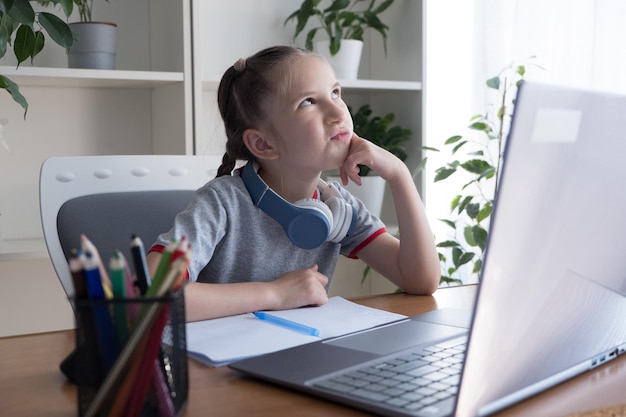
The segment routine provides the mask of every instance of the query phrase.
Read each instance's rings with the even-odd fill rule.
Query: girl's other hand
[[[328,296],[325,288],[328,282],[328,278],[318,271],[318,266],[314,265],[305,269],[293,271],[285,274],[276,280],[270,283],[274,287],[277,298],[274,308],[276,310],[296,308],[309,305],[317,306],[325,304],[328,300]]]

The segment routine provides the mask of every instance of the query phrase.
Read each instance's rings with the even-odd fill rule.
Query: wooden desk
[[[73,416],[77,414],[75,385],[66,382],[58,367],[61,360],[72,350],[74,343],[74,331],[63,331],[0,339],[0,414],[14,417],[21,416],[38,417]],[[306,416],[364,416],[362,412],[247,378],[228,368],[208,368],[190,359],[189,364],[190,387],[189,400],[184,416],[242,416],[246,415],[263,416],[289,415]],[[563,416],[572,413],[626,403],[626,357],[622,357],[502,412],[497,416]],[[470,307],[475,295],[476,286],[462,286],[438,290],[433,297],[421,297],[396,294],[358,298],[353,300],[361,304],[407,315],[411,315],[446,307]]]

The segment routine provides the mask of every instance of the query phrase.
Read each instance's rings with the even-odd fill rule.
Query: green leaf
[[[338,35],[330,40],[330,47],[329,45],[331,57],[337,54],[340,48],[341,40],[341,35],[339,32]]]
[[[507,107],[504,105],[500,107],[497,114],[497,118],[500,120],[504,119],[503,118],[506,114]]]
[[[453,155],[462,147],[469,142],[465,141],[462,141],[453,148],[452,153]]]
[[[475,219],[478,215],[479,211],[479,204],[477,203],[470,203],[472,204],[467,204],[465,211],[467,214],[471,219]]]
[[[21,24],[16,33],[13,49],[18,62],[18,66],[23,62],[32,56],[35,48],[35,34],[31,28],[31,27]]]
[[[14,101],[20,105],[24,110],[24,118],[26,118],[27,111],[28,109],[28,105],[27,101],[24,96],[20,93],[18,85],[12,81],[8,78],[0,74],[0,88],[4,89],[10,94]]]
[[[448,247],[458,247],[460,246],[459,243],[454,241],[449,240],[447,241],[441,242],[436,245],[438,247],[443,247],[441,248]]]
[[[498,90],[500,86],[500,77],[498,76],[494,76],[486,81],[486,85],[490,88]]]
[[[74,0],[58,0],[58,3],[60,3],[66,17],[70,17],[73,11]]]
[[[361,282],[361,286],[364,283],[371,269],[372,268],[368,265],[366,265],[362,273]]]
[[[479,273],[482,268],[482,259],[478,259],[474,264],[474,266],[472,270],[472,273],[476,274]]]
[[[36,55],[44,48],[45,44],[45,38],[42,32],[43,31],[37,31],[35,34],[35,41],[31,57],[31,63]]]
[[[468,245],[473,247],[477,246],[477,245],[472,235],[472,227],[470,226],[468,226],[464,228],[464,237]]]
[[[67,49],[71,47],[73,43],[73,34],[68,25],[55,15],[47,12],[41,12],[39,15],[39,22],[55,43]]]
[[[461,164],[462,168],[470,173],[479,174],[479,175],[488,170],[493,169],[493,166],[488,162],[484,160],[480,159],[471,159]]]
[[[7,50],[7,46],[11,44],[11,37],[13,29],[13,21],[11,17],[6,14],[0,15],[0,59],[5,55]]]
[[[9,11],[12,7],[14,2],[13,0],[0,0],[0,13],[4,14],[2,15],[7,15]]]
[[[481,209],[476,218],[476,221],[479,223],[484,220],[490,217],[491,214],[493,210],[493,205],[489,202],[487,202]]]
[[[488,123],[482,122],[475,122],[469,125],[470,130],[471,129],[485,132],[489,132],[492,130]]]
[[[334,0],[332,4],[326,9],[324,10],[324,14],[326,14],[333,11],[339,11],[344,9],[348,7],[350,3],[350,0]]]
[[[472,252],[465,252],[459,257],[457,261],[459,267],[468,263],[474,258],[475,254]]]
[[[449,168],[443,167],[441,168],[440,168],[435,171],[436,173],[434,180],[434,182],[437,182],[443,180],[447,178],[451,175],[456,172],[456,168]]]
[[[31,28],[34,31],[35,12],[28,0],[14,0],[13,5],[9,10],[8,14],[16,21]]]
[[[313,40],[316,34],[317,30],[317,28],[315,28],[308,32],[305,42],[305,48],[312,52],[313,49]]]
[[[460,135],[456,135],[447,139],[444,143],[446,145],[458,142],[463,137]]]
[[[296,17],[296,27],[294,35],[294,39],[298,36],[305,27],[308,21],[308,19],[316,14],[316,7],[321,0],[304,0],[301,5],[300,9],[297,10],[287,17],[284,22],[284,26],[289,21]]]
[[[472,235],[477,245],[483,252],[486,246],[488,234],[487,230],[478,225],[476,225],[472,227]]]
[[[462,281],[459,279],[453,278],[449,276],[443,275],[440,278],[440,286],[441,284],[454,285],[458,285],[462,284]]]
[[[391,6],[394,0],[386,0],[375,9],[372,12],[372,13],[379,14],[386,10],[387,8]],[[373,1],[370,5],[370,9],[373,4]]]
[[[455,208],[458,207],[462,197],[461,195],[457,195],[451,200],[450,207],[450,211],[454,211]]]
[[[456,267],[457,269],[461,266],[471,261],[473,258],[475,254],[472,252],[465,252],[460,249],[456,248],[453,248],[453,263]]]
[[[456,223],[450,220],[446,219],[439,219],[439,220],[447,225],[453,229],[456,229]]]
[[[473,199],[473,197],[471,196],[465,196],[467,197],[463,198],[458,206],[458,212],[459,214],[463,212],[468,204],[470,204]]]

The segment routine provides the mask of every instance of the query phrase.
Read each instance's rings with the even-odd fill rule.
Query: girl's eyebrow
[[[317,90],[307,90],[297,94],[297,97],[299,98],[303,97],[302,98],[310,96],[317,94]],[[331,91],[337,88],[341,88],[341,86],[339,82],[335,82],[331,87],[330,89]]]

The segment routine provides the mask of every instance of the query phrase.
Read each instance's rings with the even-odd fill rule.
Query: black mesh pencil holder
[[[186,351],[185,310],[183,290],[162,298],[143,298],[96,300],[73,299],[77,318],[76,345],[78,404],[79,417],[94,411],[94,402],[100,404],[92,415],[109,415],[113,409],[122,409],[122,415],[153,416],[176,416],[181,414],[188,397],[188,367]],[[106,396],[99,391],[103,386],[108,387]],[[143,326],[147,330],[132,334]],[[149,315],[152,320],[144,320]],[[110,375],[120,375],[114,379]]]

